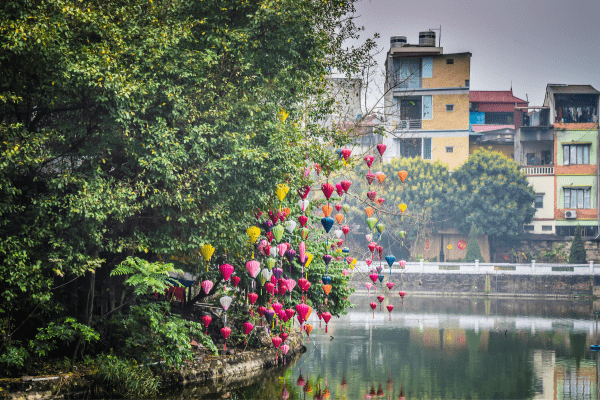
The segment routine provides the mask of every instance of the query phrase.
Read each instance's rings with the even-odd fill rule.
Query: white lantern
[[[309,201],[307,200],[299,200],[298,202],[298,206],[299,206],[302,212],[306,211],[309,205]]]
[[[339,239],[340,239],[343,234],[342,230],[338,229],[334,231],[335,236]]]
[[[277,257],[277,246],[272,246],[270,250],[270,256],[274,258]]]
[[[270,281],[272,273],[269,269],[266,268],[261,271],[261,274],[265,281]]]
[[[220,298],[220,302],[225,312],[225,318],[224,322],[226,325],[227,319],[227,315],[226,313],[233,299],[229,296],[224,296]]]
[[[291,234],[297,225],[297,223],[296,222],[292,220],[289,220],[285,222],[285,226],[288,232]]]

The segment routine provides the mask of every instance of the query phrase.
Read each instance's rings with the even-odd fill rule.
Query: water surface
[[[327,334],[314,315],[310,321],[315,327],[306,353],[293,365],[236,388],[217,386],[202,398],[255,399],[319,399],[323,398],[356,399],[368,398],[405,399],[597,399],[598,386],[596,353],[589,351],[589,345],[597,343],[594,304],[590,301],[417,297],[405,298],[403,306],[400,297],[384,300],[382,310],[371,311],[369,304],[376,296],[354,295],[351,301],[357,306],[345,316],[330,321]],[[388,303],[396,306],[390,316],[385,307]]]

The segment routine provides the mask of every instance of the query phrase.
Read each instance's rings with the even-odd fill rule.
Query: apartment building
[[[600,92],[589,85],[548,84],[543,106],[516,108],[522,111],[522,123],[516,127],[514,147],[515,161],[521,165],[536,193],[535,206],[537,210],[532,223],[524,226],[524,231],[533,234],[554,234],[558,236],[573,236],[578,225],[582,229],[582,236],[593,237],[598,236],[598,166],[599,162],[598,141],[598,113]]]
[[[407,157],[421,157],[427,160],[442,160],[452,170],[467,160],[469,152],[469,93],[471,52],[444,54],[442,47],[435,47],[435,32],[425,31],[419,33],[419,44],[408,44],[405,36],[392,36],[386,62],[385,99],[384,97],[386,129],[392,133],[383,141],[387,146],[386,158]]]

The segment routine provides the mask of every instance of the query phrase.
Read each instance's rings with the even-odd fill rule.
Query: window
[[[478,112],[478,105],[480,104],[472,102],[471,102],[469,106],[469,111],[472,112]]]
[[[468,79],[466,80],[465,81],[465,87],[469,87],[470,85],[470,80]]]
[[[523,228],[524,231],[527,232],[533,232],[534,230],[534,226],[532,225],[524,225]]]
[[[563,188],[564,192],[564,204],[563,208],[578,209],[590,209],[590,188]]]
[[[451,65],[449,64],[454,64],[454,59],[450,58],[448,59],[446,59],[446,64]]]
[[[590,144],[563,144],[563,165],[590,164],[589,158],[590,148]]]
[[[446,153],[453,153],[453,146],[447,146],[445,147]]]
[[[575,236],[575,231],[576,233],[577,226],[556,226],[556,236]],[[597,236],[597,226],[581,226],[581,236]]]
[[[543,200],[544,194],[536,194],[535,196],[534,207],[537,209],[543,208]]]
[[[454,105],[452,104],[446,104],[446,111],[453,111],[454,109]]]
[[[414,138],[412,139],[404,139],[398,140],[399,148],[399,152],[400,156],[405,158],[420,157],[427,160],[431,160],[431,138]]]
[[[552,229],[552,226],[550,225],[542,225],[541,229],[543,230],[541,231],[550,231],[551,233]]]

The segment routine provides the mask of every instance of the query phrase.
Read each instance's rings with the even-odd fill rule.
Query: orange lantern
[[[291,209],[288,207],[286,207],[282,209],[282,212],[284,212],[286,216],[286,218],[290,216],[291,212]]]
[[[329,217],[333,209],[329,204],[326,204],[322,206],[322,210],[324,214],[325,217]]]
[[[313,326],[310,324],[305,324],[304,326],[304,330],[309,337],[313,329]],[[307,343],[308,343],[310,339],[308,337]]]
[[[305,321],[307,321],[313,310],[313,308],[309,306],[308,309],[308,310],[305,317]]]
[[[376,177],[380,183],[384,183],[382,182],[386,179],[386,175],[383,173],[378,173]]]
[[[332,285],[328,285],[330,284],[326,285],[323,285],[323,289],[326,295],[328,296],[332,288]]]
[[[344,218],[344,215],[340,213],[339,213],[335,215],[335,219],[339,225],[340,224],[341,224]]]
[[[408,172],[404,170],[398,172],[398,176],[403,184],[408,174]]]
[[[368,218],[370,218],[374,211],[375,210],[371,207],[369,206],[364,209],[364,210]]]

